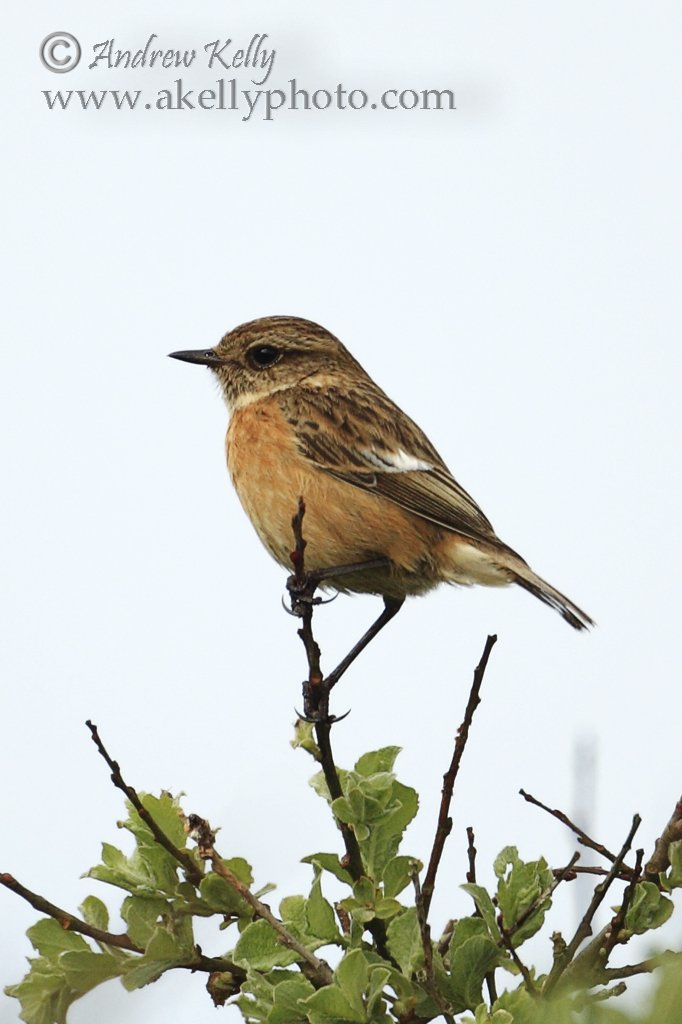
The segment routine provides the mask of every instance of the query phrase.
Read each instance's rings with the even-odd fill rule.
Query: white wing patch
[[[431,464],[407,453],[401,447],[394,452],[386,451],[379,453],[375,450],[366,449],[363,454],[372,465],[383,472],[403,473],[401,472],[428,471],[434,468]]]

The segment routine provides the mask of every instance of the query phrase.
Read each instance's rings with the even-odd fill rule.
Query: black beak
[[[211,367],[216,367],[223,364],[223,360],[211,349],[205,350],[190,350],[178,351],[170,353],[168,357],[191,363],[205,365]]]

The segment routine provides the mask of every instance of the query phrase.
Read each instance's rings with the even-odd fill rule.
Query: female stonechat
[[[320,325],[298,317],[272,316],[245,323],[226,334],[214,349],[170,353],[173,358],[209,366],[218,379],[231,414],[226,440],[228,469],[242,505],[266,548],[283,567],[291,568],[292,518],[301,496],[305,502],[306,568],[324,578],[323,585],[341,591],[382,595],[386,607],[381,624],[394,615],[408,595],[423,594],[441,583],[500,585],[515,583],[558,611],[570,625],[579,630],[593,624],[589,616],[564,595],[537,575],[519,554],[498,538],[489,520],[455,478],[422,430],[382,391],[340,341]],[[353,570],[335,575],[334,567],[351,565]]]

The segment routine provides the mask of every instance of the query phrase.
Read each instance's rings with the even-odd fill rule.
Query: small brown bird
[[[538,576],[516,552],[497,537],[489,520],[456,480],[422,430],[381,390],[339,340],[321,326],[298,317],[272,316],[245,323],[226,334],[214,349],[170,353],[173,358],[208,366],[216,374],[231,414],[226,440],[228,467],[240,501],[266,548],[282,566],[291,569],[292,519],[300,495],[305,499],[306,569],[331,571],[322,584],[337,590],[382,595],[386,608],[364,639],[369,640],[399,610],[406,596],[424,593],[441,583],[500,585],[515,583],[558,611],[577,630],[593,624],[588,614]],[[334,575],[334,567],[350,567],[351,571]]]

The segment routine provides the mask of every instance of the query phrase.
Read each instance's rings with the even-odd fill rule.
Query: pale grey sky
[[[582,636],[520,590],[442,590],[409,604],[340,685],[334,707],[353,711],[334,736],[340,765],[384,743],[402,744],[399,775],[421,793],[421,814],[407,837],[406,852],[429,855],[440,785],[486,633],[499,634],[462,772],[433,925],[466,910],[464,828],[475,826],[482,879],[503,844],[565,864],[570,850],[566,834],[515,795],[521,785],[554,806],[571,809],[573,746],[594,736],[597,749],[596,833],[609,846],[618,846],[636,809],[643,815],[640,843],[649,849],[679,795],[679,472],[680,7],[672,2],[476,3],[292,3],[202,3],[200,14],[177,1],[101,9],[76,0],[55,8],[43,1],[16,9],[6,40],[4,207],[3,481],[1,622],[3,822],[0,867],[69,909],[101,887],[77,877],[98,859],[100,841],[125,842],[114,826],[123,809],[82,723],[90,716],[134,786],[186,792],[185,806],[222,826],[221,851],[250,858],[259,883],[277,881],[282,895],[305,890],[310,878],[299,857],[340,845],[325,808],[306,785],[312,764],[289,746],[304,664],[294,624],[280,608],[285,576],[262,550],[229,485],[222,454],[226,412],[208,372],[165,359],[170,350],[213,345],[225,330],[251,317],[286,312],[318,320],[337,334],[389,394],[420,423],[503,537],[598,621],[598,630]],[[285,111],[268,122],[226,111],[48,110],[40,90],[172,88],[174,71],[87,70],[86,49],[107,38],[138,49],[153,31],[172,49],[266,32],[277,53],[268,86],[361,89],[453,88],[457,111]],[[216,1021],[201,978],[178,974],[129,997],[115,981],[74,1008],[70,1019],[156,1023]],[[316,617],[326,666],[338,659],[378,610],[377,600],[341,598]],[[22,934],[37,914],[2,892],[1,983],[18,981],[31,948]],[[37,60],[40,40],[60,28],[80,38],[85,58],[71,74],[51,74]],[[217,75],[195,66],[182,73],[189,88],[211,88]],[[1,999],[0,1022],[16,1020],[16,1003]],[[660,942],[679,943],[681,925],[673,920]],[[570,925],[570,893],[553,926]],[[220,952],[230,933],[204,949]]]

